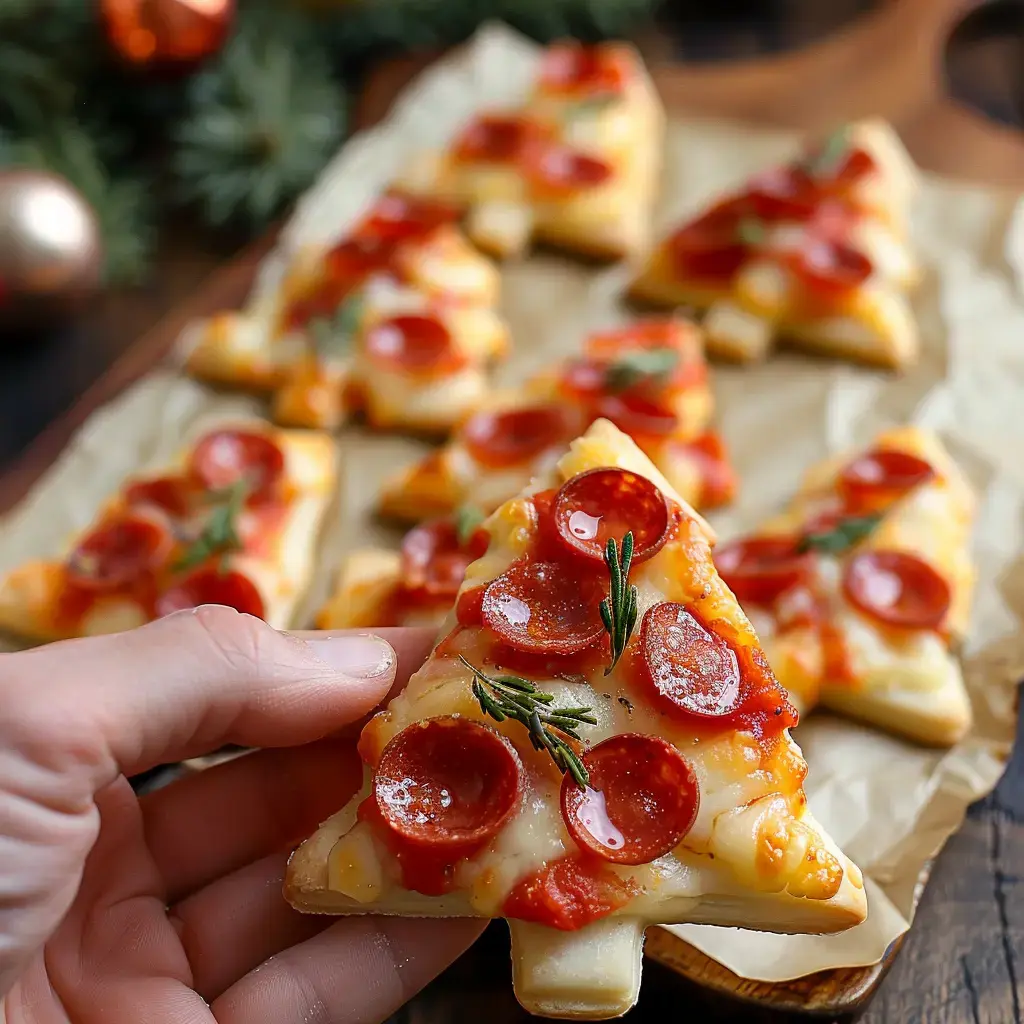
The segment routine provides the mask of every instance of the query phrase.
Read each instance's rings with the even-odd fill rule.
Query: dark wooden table
[[[1024,190],[1024,60],[1024,6],[1013,0],[984,3],[944,0],[741,0],[699,3],[676,0],[642,40],[666,103],[673,112],[715,114],[813,128],[847,117],[878,113],[892,120],[922,167],[953,176]],[[153,286],[140,294],[104,296],[85,318],[60,335],[8,349],[0,358],[0,510],[17,500],[94,408],[153,365],[190,317],[241,301],[268,239],[223,265],[228,253],[187,229],[168,239]],[[940,855],[909,938],[862,1021],[879,1024],[1022,1024],[1024,950],[1024,754],[1020,748],[996,793],[972,808],[963,828]],[[395,1018],[403,1024],[508,1024],[526,1019],[510,993],[506,931],[499,921],[475,949]],[[673,1019],[741,1024],[806,1020],[717,999],[656,965],[648,965],[640,1005],[626,1018],[635,1023]],[[392,61],[369,78],[358,118],[365,125],[382,116],[398,90],[429,58]]]

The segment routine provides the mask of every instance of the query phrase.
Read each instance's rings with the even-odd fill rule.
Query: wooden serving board
[[[960,0],[890,0],[849,28],[806,51],[762,60],[695,66],[673,63],[664,38],[642,40],[657,84],[671,113],[720,116],[816,130],[843,119],[875,114],[892,121],[920,166],[945,175],[1024,189],[1024,141],[1015,132],[992,124],[950,99],[943,89],[941,56],[948,36],[967,6]],[[647,937],[647,955],[672,971],[652,974],[639,1007],[628,1016],[632,1021],[663,1019],[684,1005],[688,1020],[721,1021],[851,1020],[860,1015],[895,961],[904,939],[893,943],[880,963],[868,968],[824,972],[784,984],[768,985],[741,979],[669,933],[653,928]],[[251,284],[259,261],[273,243],[273,233],[216,272],[189,300],[164,315],[65,415],[50,425],[17,463],[0,476],[0,512],[14,506],[57,457],[71,436],[97,408],[149,371],[169,353],[182,327],[190,320],[241,303]],[[914,993],[897,993],[900,1024],[920,1020],[948,1022],[1020,1021],[1021,997],[1011,955],[1005,893],[999,895],[1007,880],[995,852],[977,871],[995,873],[1002,939],[1009,979],[992,978],[993,991],[980,990],[963,955],[963,968],[926,960],[916,982],[927,986],[935,976],[961,978],[961,986],[932,1013],[921,1009]],[[456,1024],[488,1018],[496,1024],[526,1019],[511,1000],[504,972],[493,970],[495,941],[492,937],[410,1004],[397,1018],[405,1024]],[[382,118],[403,86],[436,55],[390,61],[371,75],[357,113],[356,123],[364,127]],[[948,928],[974,935],[971,923],[950,913],[938,918]],[[988,828],[985,809],[968,822],[968,831]],[[480,988],[480,976],[498,974],[495,985]],[[997,795],[990,799],[993,815],[1004,815]],[[884,1011],[878,1023],[897,1019]],[[919,893],[927,880],[927,871],[919,878]]]

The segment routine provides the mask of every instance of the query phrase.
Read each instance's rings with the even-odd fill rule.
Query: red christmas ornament
[[[102,15],[111,44],[124,59],[139,66],[167,65],[176,66],[193,65],[219,51],[229,31],[235,11],[235,0],[100,0]]]

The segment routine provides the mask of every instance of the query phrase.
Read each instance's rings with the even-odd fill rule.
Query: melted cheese
[[[508,256],[523,252],[528,244],[534,228],[534,215],[530,205],[518,198],[495,198],[479,202],[471,209],[467,219],[467,231],[476,243],[486,250],[502,256]]]

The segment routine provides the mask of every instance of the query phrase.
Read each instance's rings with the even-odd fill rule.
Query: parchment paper
[[[1017,562],[1024,521],[1024,307],[1021,270],[1024,240],[1017,197],[926,177],[913,221],[913,239],[928,272],[915,304],[925,343],[920,365],[898,377],[800,356],[778,355],[761,367],[716,369],[717,417],[743,477],[737,504],[713,520],[725,538],[752,525],[785,502],[808,464],[838,449],[867,441],[881,427],[912,420],[939,431],[980,491],[980,507],[974,546],[980,574],[972,628],[963,653],[977,722],[970,736],[951,752],[926,751],[823,713],[812,715],[796,731],[810,766],[806,789],[816,816],[867,875],[870,911],[864,925],[835,937],[782,937],[697,926],[680,926],[674,931],[743,977],[777,982],[827,968],[875,963],[912,919],[918,880],[927,862],[959,824],[969,803],[991,790],[1002,773],[1014,734],[1015,683],[1024,672],[1024,561]],[[312,241],[327,241],[343,232],[418,146],[441,144],[479,105],[512,105],[524,94],[537,58],[535,48],[502,27],[488,27],[467,48],[423,76],[403,98],[387,123],[350,141],[296,211],[279,248],[262,267],[256,296],[274,285],[291,249]],[[95,416],[0,533],[0,569],[62,550],[67,534],[86,524],[104,496],[129,473],[165,458],[212,420],[260,408],[256,402],[213,394],[177,374],[172,365],[136,386]],[[587,330],[629,319],[616,298],[629,274],[625,268],[596,271],[555,255],[536,255],[505,267],[503,309],[513,328],[517,352],[498,377],[507,384],[575,349]],[[659,225],[665,227],[715,193],[796,149],[795,136],[734,125],[677,121],[669,129]],[[303,625],[325,594],[342,552],[361,545],[396,542],[398,535],[373,522],[370,512],[383,476],[427,449],[421,442],[350,429],[343,434],[344,488],[324,542],[320,573],[295,624]]]

